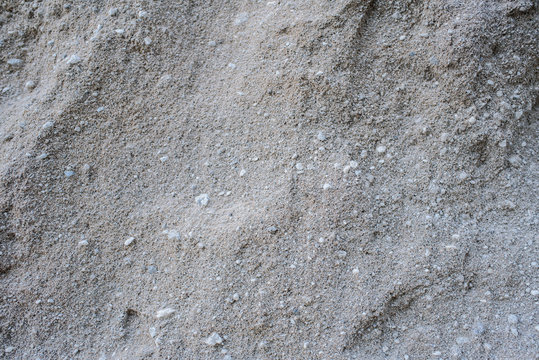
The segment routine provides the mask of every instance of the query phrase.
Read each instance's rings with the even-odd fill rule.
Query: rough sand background
[[[18,359],[538,359],[538,154],[537,131],[538,7],[535,1],[348,0],[246,1],[1,0],[0,15],[0,358]]]

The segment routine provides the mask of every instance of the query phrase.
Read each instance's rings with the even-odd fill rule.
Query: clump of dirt
[[[0,354],[7,359],[315,359],[534,358],[538,352],[538,168],[537,119],[538,19],[535,1],[310,0],[284,1],[4,1],[0,2],[0,310]]]

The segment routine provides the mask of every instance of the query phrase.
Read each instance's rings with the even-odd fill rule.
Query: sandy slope
[[[533,359],[539,351],[538,282],[538,167],[537,121],[538,15],[534,1],[383,0],[211,1],[62,1],[2,0],[0,12],[0,357],[15,359]]]

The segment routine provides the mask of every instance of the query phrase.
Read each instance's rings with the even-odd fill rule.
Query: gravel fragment
[[[195,198],[196,203],[200,206],[204,207],[208,205],[210,199],[208,194],[201,194]]]
[[[19,66],[23,64],[23,61],[21,59],[13,58],[12,59],[8,59],[7,62],[10,65],[14,67]]]
[[[171,308],[165,308],[158,311],[157,312],[155,316],[158,319],[164,319],[168,318],[173,315],[176,311],[175,309]]]
[[[215,332],[213,332],[207,339],[206,337],[205,343],[210,346],[216,346],[220,344],[222,344],[223,340],[219,334]]]
[[[74,54],[68,59],[67,63],[70,65],[74,65],[77,64],[81,62],[81,58],[78,55]]]
[[[135,240],[135,238],[134,237],[130,237],[126,239],[124,243],[124,246],[127,247],[131,245]]]

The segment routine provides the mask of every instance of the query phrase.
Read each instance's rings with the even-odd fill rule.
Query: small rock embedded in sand
[[[4,352],[6,353],[10,353],[14,351],[15,349],[15,347],[11,346],[9,346],[5,348]]]
[[[210,346],[216,346],[220,344],[222,344],[223,340],[219,334],[215,332],[213,332],[205,341],[206,344]]]
[[[36,160],[42,160],[48,157],[48,154],[47,153],[43,153],[39,155],[36,158]]]
[[[195,198],[196,203],[201,206],[207,206],[209,202],[209,195],[207,194],[201,194]]]
[[[173,315],[176,311],[175,309],[171,308],[167,308],[157,311],[156,316],[156,318],[160,319],[164,319],[169,317]]]
[[[28,90],[32,90],[36,87],[36,83],[33,81],[31,80],[26,82],[25,87]]]
[[[242,169],[239,174],[240,178],[241,177],[245,176],[246,172],[246,170],[244,169]]]
[[[74,65],[77,64],[81,62],[81,58],[78,55],[74,54],[68,59],[67,63],[70,65]]]
[[[23,61],[21,59],[13,58],[8,60],[7,59],[7,63],[12,66],[18,66],[22,65]]]
[[[145,37],[144,39],[144,43],[147,47],[148,46],[152,44],[152,39],[149,37]]]
[[[150,327],[149,329],[149,333],[152,338],[154,338],[156,336],[157,332],[155,327]]]
[[[113,17],[118,15],[118,8],[111,8],[108,13],[110,14],[108,15]]]
[[[53,121],[49,121],[44,124],[43,124],[42,128],[43,130],[47,130],[53,127],[54,126],[54,122]]]
[[[171,240],[180,240],[181,236],[179,232],[175,230],[167,230],[163,233],[166,234],[168,239]]]
[[[319,133],[318,131],[317,138],[320,141],[325,141],[327,138],[323,132],[321,130]]]
[[[88,241],[87,240],[83,240],[79,242],[78,245],[81,246],[86,246],[88,245]]]
[[[267,231],[271,233],[272,234],[276,234],[278,232],[278,228],[274,226],[271,226],[267,228]]]
[[[243,12],[239,14],[238,15],[234,21],[234,24],[237,26],[243,24],[247,22],[249,17],[249,14],[245,12]]]
[[[64,170],[64,175],[69,178],[70,177],[74,176],[75,174],[75,172],[71,170],[66,170],[65,172]]]
[[[359,272],[360,272],[358,268],[354,268],[352,271],[353,274],[359,274]]]
[[[385,153],[387,149],[386,146],[382,145],[381,145],[377,147],[376,150],[379,154],[381,154]]]
[[[509,315],[508,315],[507,319],[509,324],[517,324],[518,322],[518,317],[516,315],[512,314],[511,314]]]
[[[322,186],[323,190],[328,190],[332,188],[331,184],[327,183],[326,183]]]
[[[124,245],[126,247],[127,247],[132,244],[135,240],[135,238],[133,237],[129,237],[129,238],[125,240]]]

